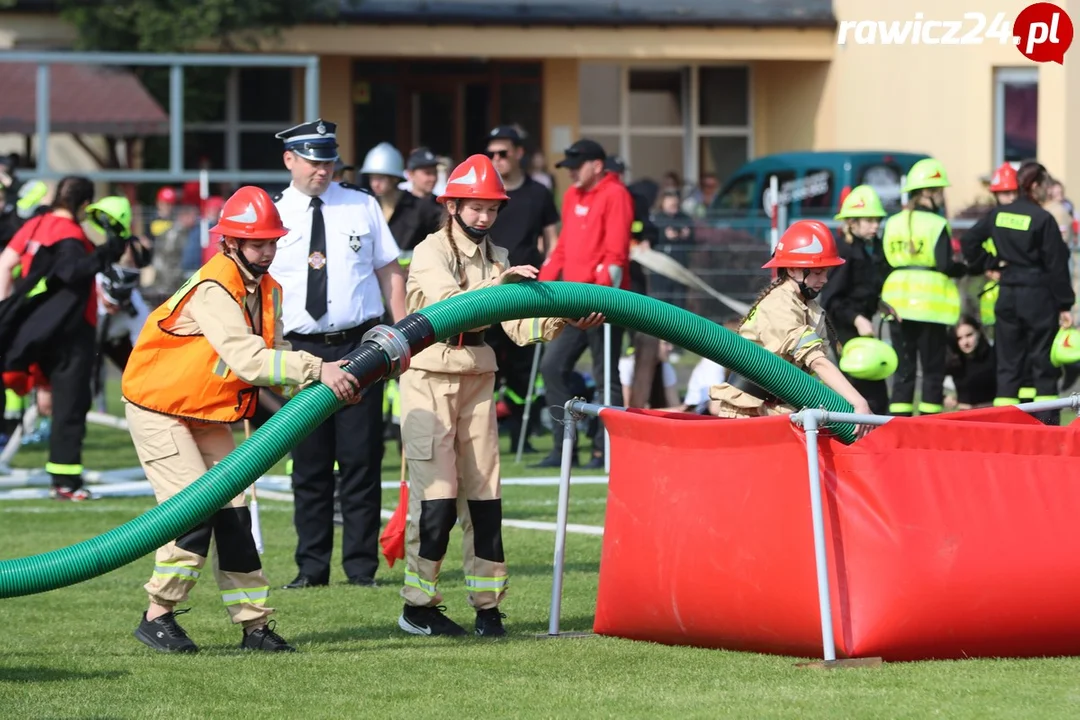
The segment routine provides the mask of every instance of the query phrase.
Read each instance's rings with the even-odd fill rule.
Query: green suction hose
[[[414,355],[438,340],[481,326],[512,319],[538,317],[582,317],[592,312],[603,312],[612,324],[644,332],[713,360],[763,386],[796,408],[817,407],[849,413],[852,406],[827,387],[766,351],[718,325],[666,303],[621,290],[574,283],[537,283],[530,282],[469,292],[427,307],[393,326]],[[106,533],[71,546],[29,557],[0,561],[0,598],[35,594],[75,584],[106,573],[134,561],[196,526],[246,489],[303,438],[341,406],[329,388],[318,384],[299,393],[236,449],[183,491],[138,517]],[[378,342],[369,340],[350,356],[347,368],[366,388],[390,372],[394,361]],[[837,424],[833,430],[845,443],[854,440],[854,426]]]

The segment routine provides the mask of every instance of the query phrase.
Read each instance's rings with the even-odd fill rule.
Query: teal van
[[[777,178],[781,203],[786,204],[788,222],[800,219],[832,219],[846,194],[855,186],[867,184],[875,188],[888,213],[892,214],[901,210],[901,179],[916,162],[929,156],[925,154],[867,150],[863,151],[793,152],[764,156],[744,164],[724,184],[710,208],[709,215],[726,220],[742,217],[768,220],[767,196],[772,176]]]
[[[726,181],[705,216],[697,219],[694,231],[694,244],[687,257],[687,264],[717,289],[744,302],[751,303],[770,276],[769,271],[760,269],[770,256],[772,219],[768,212],[767,196],[772,176],[776,176],[781,201],[785,207],[787,224],[799,219],[819,219],[834,227],[838,224],[833,219],[847,193],[859,184],[868,184],[876,189],[888,213],[893,214],[901,209],[901,180],[915,162],[928,156],[924,154],[881,151],[845,151],[811,152],[807,151],[776,154],[758,158],[743,165]],[[707,298],[695,301],[694,312],[721,323],[732,316],[731,309]],[[656,248],[666,253],[674,250],[661,244]]]

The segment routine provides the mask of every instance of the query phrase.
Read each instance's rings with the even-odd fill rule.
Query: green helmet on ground
[[[1053,365],[1059,367],[1080,362],[1080,329],[1070,327],[1059,330],[1052,344],[1050,358]]]
[[[898,358],[893,348],[883,341],[870,337],[857,337],[844,344],[839,366],[843,372],[854,378],[873,381],[886,379],[896,371],[898,363]]]
[[[120,231],[123,236],[131,236],[132,209],[129,200],[122,196],[107,196],[88,206],[87,215],[90,224],[98,230],[104,233],[106,226],[112,226]]]
[[[835,215],[833,219],[840,220],[851,218],[884,218],[887,214],[876,191],[870,185],[860,185],[851,190],[843,202],[839,213]]]
[[[906,175],[906,182],[902,191],[906,194],[918,189],[929,188],[942,188],[949,187],[950,183],[944,167],[939,161],[933,158],[924,158],[913,165]]]

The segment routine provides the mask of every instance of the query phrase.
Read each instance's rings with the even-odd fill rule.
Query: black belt
[[[335,346],[359,342],[365,333],[380,324],[382,318],[373,318],[358,326],[339,331],[311,334],[289,333],[284,337],[288,340],[301,340],[307,342]]]
[[[442,342],[455,347],[470,346],[481,346],[485,344],[485,332],[465,332],[451,337]]]
[[[740,375],[732,373],[727,380],[728,384],[735,388],[767,403],[780,404],[781,400],[763,388],[744,377]]]

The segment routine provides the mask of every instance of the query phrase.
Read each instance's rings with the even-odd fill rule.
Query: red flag
[[[385,558],[392,569],[396,560],[404,558],[406,519],[409,502],[409,495],[408,486],[404,476],[404,456],[402,460],[403,464],[402,478],[400,483],[399,502],[391,518],[380,536],[380,544]]]

